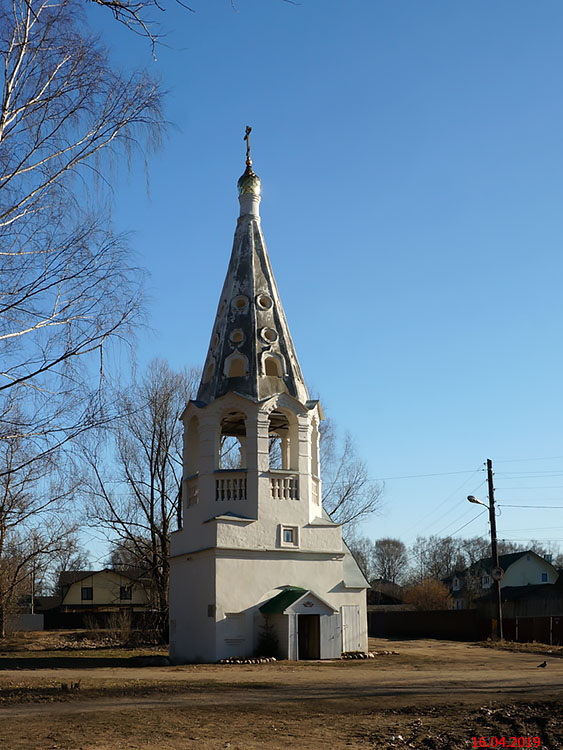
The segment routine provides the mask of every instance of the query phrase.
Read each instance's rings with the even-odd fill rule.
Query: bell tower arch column
[[[311,500],[311,443],[312,427],[309,419],[307,415],[299,415],[297,419],[298,423],[297,436],[298,434],[298,464],[300,495],[301,501],[309,505]]]
[[[250,506],[258,514],[258,498],[269,495],[269,420],[267,414],[258,410],[253,414],[249,415],[246,420],[247,489]]]

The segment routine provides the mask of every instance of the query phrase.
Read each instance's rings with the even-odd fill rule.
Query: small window
[[[541,582],[543,583],[547,583],[548,579],[548,575],[547,572],[542,572],[541,575]]]
[[[81,600],[84,601],[92,601],[93,599],[93,587],[84,587],[84,585],[81,589]]]
[[[294,526],[281,526],[280,533],[280,537],[281,545],[285,547],[298,547],[299,545],[298,528]]]
[[[490,576],[486,575],[482,577],[482,587],[489,586],[491,582]]]
[[[132,587],[130,586],[120,586],[120,600],[131,600],[132,598]]]

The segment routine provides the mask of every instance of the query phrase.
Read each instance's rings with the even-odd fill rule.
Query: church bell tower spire
[[[252,128],[247,126],[244,138],[246,142],[246,169],[238,181],[240,212],[235,234],[230,262],[220,299],[197,400],[208,403],[230,391],[261,401],[277,393],[286,393],[302,402],[308,401],[308,395],[289,330],[267,252],[260,221],[261,181],[253,169],[250,154],[250,135]]]

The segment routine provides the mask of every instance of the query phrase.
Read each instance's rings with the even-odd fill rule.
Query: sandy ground
[[[495,650],[471,644],[428,640],[416,641],[373,640],[370,645],[374,650],[399,652],[377,656],[374,660],[246,665],[213,665],[154,667],[108,666],[112,659],[74,659],[64,655],[0,661],[0,748],[11,750],[189,750],[196,748],[243,750],[290,748],[409,748],[472,748],[474,737],[485,737],[489,745],[519,746],[563,749],[563,653],[543,654]],[[547,668],[536,666],[546,658]]]

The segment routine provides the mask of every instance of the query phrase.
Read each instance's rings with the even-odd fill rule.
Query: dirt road
[[[0,670],[0,744],[8,750],[153,750],[186,750],[197,747],[253,750],[257,748],[347,748],[471,748],[475,737],[539,737],[540,747],[558,750],[563,747],[563,657],[547,655],[547,668],[537,668],[542,659],[536,654],[497,651],[469,644],[435,641],[378,641],[370,645],[377,650],[399,652],[378,656],[375,660],[251,665],[207,665],[174,667],[73,669],[64,668]]]

